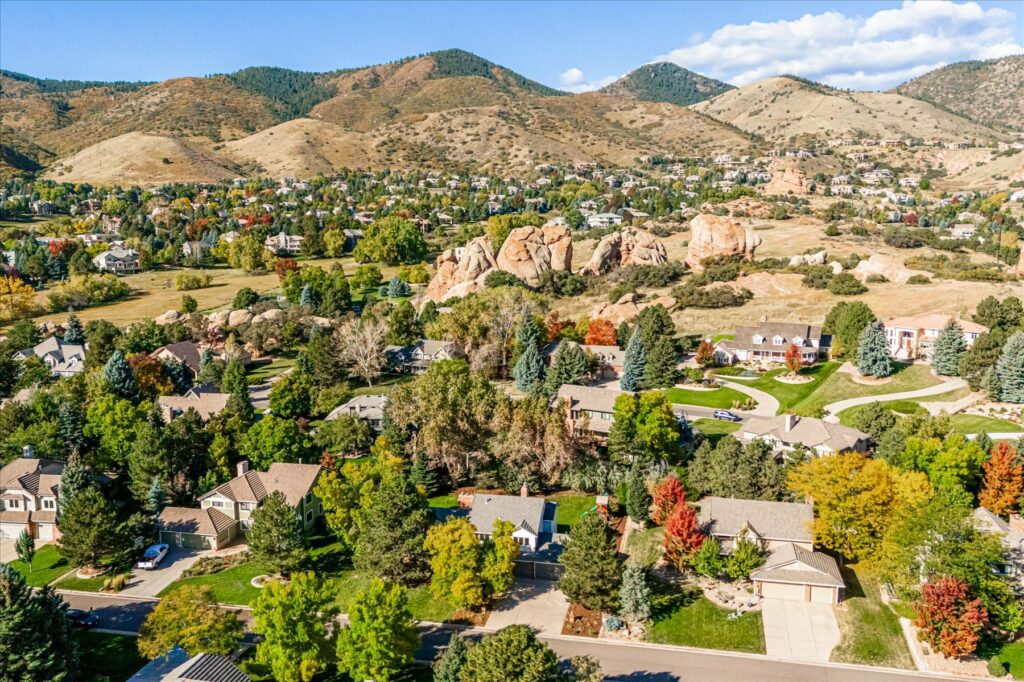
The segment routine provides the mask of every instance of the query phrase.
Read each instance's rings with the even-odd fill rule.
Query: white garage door
[[[813,586],[811,589],[811,601],[817,603],[835,603],[835,591],[833,588],[818,586]]]
[[[16,539],[24,529],[23,524],[14,524],[9,523],[5,524],[0,524],[0,538]]]
[[[53,524],[37,524],[38,539],[53,540]]]
[[[762,583],[762,597],[769,598],[805,601],[805,586],[801,585],[781,583]]]

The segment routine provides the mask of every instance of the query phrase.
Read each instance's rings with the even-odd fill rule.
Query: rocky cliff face
[[[663,244],[649,232],[632,228],[626,228],[618,232],[605,236],[598,244],[591,258],[585,266],[580,270],[580,274],[602,275],[617,267],[632,265],[659,265],[668,261],[667,253]]]
[[[691,221],[691,237],[685,262],[692,269],[698,271],[703,269],[702,261],[707,258],[719,256],[741,256],[747,260],[751,260],[757,247],[761,244],[761,238],[750,229],[731,219],[710,214],[700,214]]]
[[[427,287],[426,297],[436,302],[440,302],[452,297],[460,297],[483,288],[483,282],[487,274],[498,267],[489,239],[485,236],[475,238],[466,244],[460,259],[454,249],[448,249],[439,256],[436,263],[437,272]]]

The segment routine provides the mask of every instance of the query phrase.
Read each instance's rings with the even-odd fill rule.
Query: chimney
[[[798,420],[797,415],[793,414],[784,414],[784,427],[786,432],[790,432],[795,426]]]
[[[472,509],[475,496],[471,493],[460,492],[457,497],[457,505],[459,509]]]
[[[524,483],[521,487],[520,492],[520,496],[525,498],[529,496],[529,492],[528,487],[526,483]]]
[[[249,471],[250,465],[247,460],[243,460],[237,463],[237,476],[243,476]]]
[[[23,458],[28,459],[34,459],[35,457],[33,445],[27,444],[23,446]]]
[[[1019,514],[1010,514],[1009,519],[1009,525],[1010,529],[1020,533],[1024,533],[1024,518]]]

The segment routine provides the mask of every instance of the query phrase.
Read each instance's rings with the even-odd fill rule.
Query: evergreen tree
[[[50,680],[54,682],[67,682],[74,680],[78,663],[78,651],[69,621],[66,616],[67,603],[48,586],[35,591],[27,585],[21,575],[10,566],[0,565],[0,672],[0,678],[7,680]]]
[[[424,496],[431,497],[437,490],[438,484],[436,472],[430,467],[426,456],[422,453],[418,453],[415,457],[409,471],[409,480],[411,484],[422,490]]]
[[[165,358],[161,360],[163,372],[172,383],[177,394],[183,394],[193,386],[193,373],[180,361],[173,358]]]
[[[875,321],[865,327],[859,338],[857,354],[857,368],[862,375],[882,378],[890,376],[894,370],[893,363],[888,351],[885,333],[882,323]]]
[[[733,580],[744,580],[749,578],[750,574],[764,564],[765,558],[756,543],[746,538],[745,531],[741,531],[741,536],[736,539],[733,548],[725,562],[725,573]]]
[[[622,321],[616,330],[616,342],[620,348],[625,349],[631,336],[631,328],[627,321]]]
[[[147,495],[146,506],[147,512],[154,517],[159,516],[163,509],[166,503],[166,494],[159,478],[154,477]]]
[[[222,391],[230,394],[226,409],[248,423],[252,423],[255,417],[255,412],[249,397],[249,386],[244,366],[239,360],[232,360],[227,363],[220,382]]]
[[[667,388],[675,385],[678,373],[677,366],[677,355],[674,342],[668,337],[662,336],[657,338],[647,360],[643,376],[643,387],[648,389],[653,388]]]
[[[640,466],[633,464],[626,479],[627,491],[626,509],[629,517],[639,525],[644,526],[650,518],[651,495],[648,490],[645,477]]]
[[[72,565],[81,566],[97,566],[126,549],[126,539],[123,534],[113,504],[96,489],[90,487],[78,493],[70,502],[65,505],[57,524],[61,534],[58,544],[59,552],[67,558]]]
[[[506,627],[494,634],[484,637],[480,643],[470,648],[460,676],[463,682],[544,682],[558,679],[558,657],[545,643],[540,641],[529,627],[518,624]]]
[[[396,275],[389,280],[387,288],[387,296],[390,298],[399,298],[410,294],[410,287]]]
[[[958,376],[960,360],[966,350],[966,343],[963,337],[963,330],[955,319],[951,318],[940,332],[935,343],[931,364],[936,373],[943,376]]]
[[[717,579],[723,572],[725,568],[725,561],[721,555],[721,545],[715,538],[709,537],[702,543],[700,547],[694,555],[690,563],[692,569],[698,574],[710,578]]]
[[[549,395],[554,395],[562,384],[579,384],[587,372],[587,358],[581,347],[575,342],[564,341],[559,346],[545,380],[545,392]]]
[[[532,393],[537,390],[543,377],[544,365],[536,345],[532,344],[525,345],[525,349],[514,366],[513,374],[516,388],[524,392]]]
[[[995,374],[998,381],[1000,399],[1006,402],[1019,404],[1024,402],[1024,332],[1018,331],[1010,336],[1003,348],[1002,353],[996,365]]]
[[[646,368],[646,354],[639,332],[634,330],[626,347],[623,370],[620,379],[620,388],[625,391],[636,391],[641,388]]]
[[[77,404],[70,401],[66,401],[61,403],[58,409],[58,432],[68,460],[72,457],[83,453],[87,444],[83,429],[84,425],[84,420],[81,409]]]
[[[651,590],[647,583],[644,569],[635,563],[629,562],[623,572],[622,582],[619,592],[621,614],[626,620],[634,622],[643,622],[649,619],[651,614]]]
[[[154,480],[167,480],[170,476],[169,449],[162,429],[147,423],[140,426],[128,457],[129,487],[135,499],[143,503],[147,502]]]
[[[250,553],[253,560],[264,563],[277,573],[286,574],[296,570],[304,559],[306,540],[303,528],[294,508],[290,506],[281,491],[275,491],[263,499],[264,503],[252,513],[250,526],[247,538]]]
[[[35,554],[35,544],[34,540],[27,530],[22,530],[15,543],[15,552],[19,560],[27,565],[31,575],[33,568],[33,562]]]
[[[438,655],[433,664],[433,682],[461,682],[460,673],[465,664],[469,648],[467,642],[458,632],[452,634],[447,647]]]
[[[305,284],[301,290],[299,301],[300,305],[308,309],[315,309],[318,303],[317,295],[313,288],[310,284]]]
[[[78,494],[92,486],[92,480],[88,471],[83,464],[79,455],[73,455],[66,464],[61,475],[58,492],[58,501],[60,510],[64,510]]]
[[[83,326],[76,315],[72,314],[68,316],[64,337],[64,341],[69,344],[85,344],[85,334]]]
[[[613,610],[617,607],[618,597],[617,592],[620,585],[622,568],[617,555],[615,537],[600,514],[592,513],[584,516],[572,527],[561,558],[565,570],[557,586],[571,601],[593,610]]]
[[[378,490],[364,507],[355,548],[354,565],[358,570],[391,581],[396,581],[406,584],[414,584],[428,578],[430,573],[424,542],[433,517],[425,499],[405,477],[396,475],[382,481]]]
[[[138,390],[133,371],[120,350],[115,350],[112,354],[104,367],[103,377],[110,390],[119,397],[133,401],[137,398]]]
[[[534,346],[538,352],[541,350],[541,345],[545,336],[543,331],[533,316],[528,314],[524,314],[516,329],[514,352],[511,359],[511,363],[514,367],[518,362],[519,357],[524,353],[529,346]]]
[[[977,435],[975,442],[982,451],[988,453],[992,452],[995,444],[985,431]]]

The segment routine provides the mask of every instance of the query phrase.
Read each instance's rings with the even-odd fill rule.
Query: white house
[[[349,415],[366,422],[373,430],[378,432],[383,428],[384,411],[387,404],[387,395],[363,395],[354,397],[344,404],[337,407],[329,413],[325,419],[327,421],[333,421],[344,415]]]
[[[59,532],[56,528],[58,489],[64,466],[61,462],[34,458],[30,445],[26,447],[24,457],[12,461],[0,469],[0,538],[15,539],[26,529],[31,537],[46,540],[59,538]]]
[[[828,356],[831,340],[828,335],[823,335],[820,326],[800,323],[785,323],[768,321],[754,326],[738,326],[732,338],[719,341],[715,348],[716,359],[723,364],[730,364],[738,362],[761,362],[784,363],[787,350],[794,345],[799,349],[804,364],[809,365]]]
[[[743,424],[741,438],[748,441],[759,440],[769,443],[777,455],[784,455],[795,450],[800,445],[810,448],[819,456],[850,451],[866,452],[869,448],[869,435],[857,429],[811,417],[802,417],[792,414],[783,414],[770,417],[750,416]]]
[[[492,535],[495,521],[502,520],[510,523],[514,526],[513,537],[524,548],[535,551],[546,541],[552,537],[556,529],[557,503],[540,498],[524,496],[495,495],[486,493],[480,493],[473,495],[462,495],[459,499],[459,506],[464,509],[468,507],[468,518],[476,530],[478,537],[487,539]]]
[[[622,217],[613,213],[597,213],[587,217],[587,225],[591,228],[601,228],[620,225],[622,222]]]
[[[54,376],[65,377],[72,376],[83,371],[87,344],[67,344],[62,337],[51,336],[33,347],[21,350],[14,354],[14,359],[24,360],[30,357],[38,357],[47,365]]]
[[[885,323],[885,329],[889,353],[899,360],[929,359],[934,349],[934,344],[941,330],[950,320],[951,316],[937,313],[912,317],[903,317],[895,318]],[[956,320],[963,330],[964,341],[969,348],[979,336],[990,331],[987,327],[968,320]]]
[[[137,272],[140,270],[139,259],[139,254],[136,250],[114,247],[95,256],[92,261],[95,267],[101,271],[111,272],[119,275]]]
[[[276,235],[268,236],[265,240],[265,247],[275,253],[287,253],[293,255],[300,253],[304,237],[286,234],[282,231]]]

